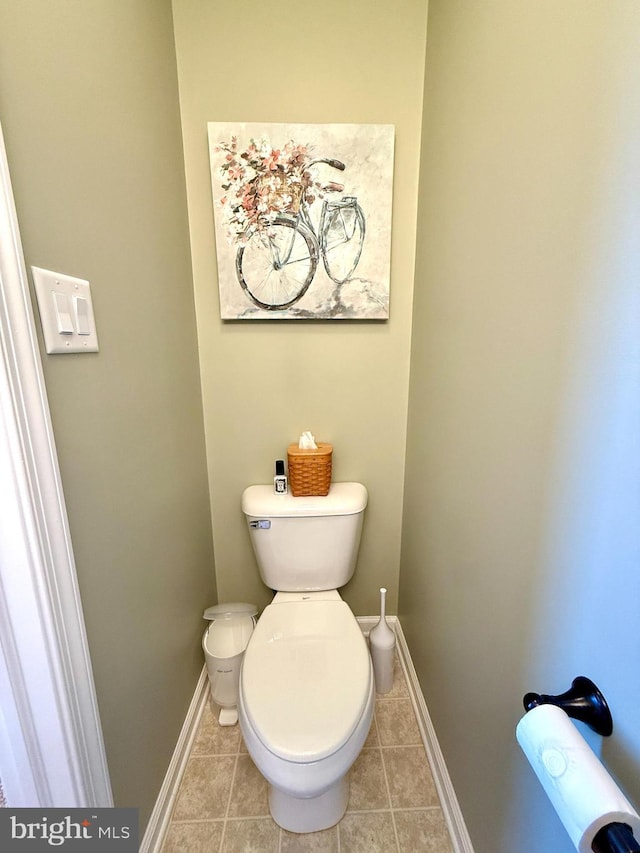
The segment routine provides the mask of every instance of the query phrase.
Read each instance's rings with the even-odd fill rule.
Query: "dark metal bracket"
[[[640,847],[631,829],[627,824],[615,822],[602,828],[595,837],[592,844],[592,850],[596,853],[640,853]]]
[[[604,736],[611,736],[613,729],[613,723],[611,713],[604,697],[595,684],[588,677],[580,676],[573,680],[571,688],[562,694],[554,695],[527,693],[523,699],[524,710],[529,711],[540,705],[550,704],[560,708],[571,718],[582,721],[598,734]]]

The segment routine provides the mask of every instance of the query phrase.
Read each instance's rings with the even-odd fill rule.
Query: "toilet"
[[[315,832],[335,825],[345,814],[349,795],[348,771],[361,751],[372,722],[375,692],[372,665],[366,642],[357,621],[338,591],[354,574],[368,490],[360,483],[332,483],[328,496],[298,497],[274,494],[272,486],[249,486],[243,493],[242,504],[261,578],[276,594],[261,615],[246,647],[240,675],[238,712],[241,729],[250,756],[269,784],[269,803],[272,817],[283,829],[299,833]]]

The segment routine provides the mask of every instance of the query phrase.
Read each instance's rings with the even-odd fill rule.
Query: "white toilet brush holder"
[[[394,631],[390,628],[386,621],[386,588],[380,588],[381,603],[380,608],[381,612],[380,619],[376,625],[370,632],[369,637],[370,651],[373,664],[376,692],[380,694],[388,693],[392,687],[396,639]]]

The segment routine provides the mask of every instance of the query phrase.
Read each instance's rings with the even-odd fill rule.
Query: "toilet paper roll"
[[[516,737],[577,850],[581,853],[592,853],[592,841],[600,829],[612,822],[621,822],[630,826],[636,837],[640,839],[640,816],[609,775],[584,738],[563,710],[553,705],[540,705],[528,712],[520,721],[516,729]]]

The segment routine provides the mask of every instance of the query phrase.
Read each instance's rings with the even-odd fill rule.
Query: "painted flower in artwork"
[[[221,180],[224,194],[219,200],[230,242],[246,243],[254,233],[267,230],[279,215],[286,213],[297,214],[302,198],[308,204],[313,203],[318,192],[308,170],[311,147],[290,141],[281,148],[274,148],[267,138],[251,139],[244,150],[239,150],[237,137],[232,136],[230,142],[220,142],[216,150],[224,155],[220,169]]]

